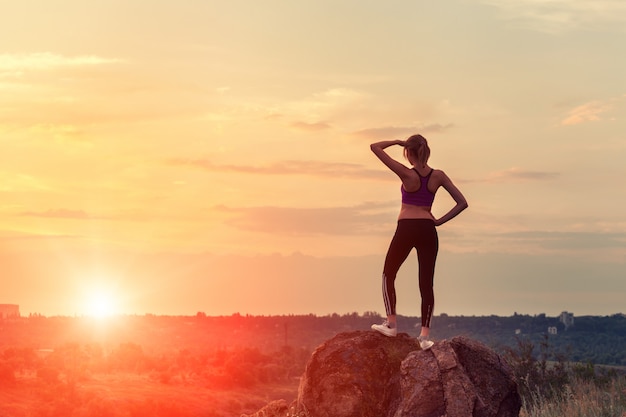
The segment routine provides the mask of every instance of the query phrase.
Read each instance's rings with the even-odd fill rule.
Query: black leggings
[[[400,219],[386,256],[383,273],[383,296],[387,315],[396,315],[396,300],[395,281],[397,272],[414,247],[417,251],[419,270],[419,287],[422,300],[421,307],[421,321],[423,327],[430,327],[434,306],[434,297],[433,284],[435,264],[438,251],[438,237],[434,222],[429,219]]]

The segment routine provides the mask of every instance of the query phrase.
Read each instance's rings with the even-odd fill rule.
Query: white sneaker
[[[427,350],[431,348],[434,344],[434,342],[430,341],[427,336],[419,336],[418,339],[420,346],[422,350]]]
[[[382,324],[373,324],[371,327],[372,329],[381,333],[386,336],[391,337],[395,337],[397,334],[397,330],[394,326],[394,328],[390,327],[388,321],[385,320]]]

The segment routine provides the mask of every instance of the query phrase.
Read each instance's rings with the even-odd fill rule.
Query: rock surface
[[[284,401],[271,403],[252,416],[277,417],[444,417],[518,417],[521,401],[511,372],[499,355],[479,342],[463,337],[438,342],[428,351],[421,351],[415,339],[403,333],[392,339],[371,331],[363,332],[340,333],[323,344],[315,350],[302,377],[297,400],[288,407]]]

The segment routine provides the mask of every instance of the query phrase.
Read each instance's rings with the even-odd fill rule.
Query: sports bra
[[[420,178],[420,186],[418,190],[413,192],[409,192],[405,190],[403,185],[401,186],[402,200],[402,204],[407,204],[419,206],[424,206],[431,207],[434,201],[435,195],[428,189],[427,185],[430,177],[433,171],[433,169],[429,172],[427,176],[423,177],[420,175],[418,171],[414,169],[418,174]]]

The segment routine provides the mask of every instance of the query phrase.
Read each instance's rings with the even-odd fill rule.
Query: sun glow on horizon
[[[120,308],[118,299],[115,293],[110,289],[103,287],[94,286],[85,293],[84,304],[83,310],[85,315],[97,318],[106,318],[120,314]]]

